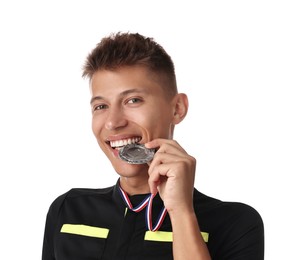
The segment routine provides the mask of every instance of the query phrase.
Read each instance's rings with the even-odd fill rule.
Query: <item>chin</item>
[[[115,170],[120,176],[125,177],[135,177],[143,175],[144,171],[147,175],[148,173],[148,165],[146,164],[139,165],[129,164],[125,162],[121,163],[113,164],[113,166]]]

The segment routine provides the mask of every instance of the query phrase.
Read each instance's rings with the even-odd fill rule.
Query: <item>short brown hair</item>
[[[170,92],[173,94],[177,93],[176,78],[174,65],[172,60],[162,46],[155,42],[154,38],[145,37],[137,33],[122,33],[118,32],[102,39],[87,57],[83,68],[83,72],[82,76],[91,79],[94,73],[99,70],[113,70],[121,67],[139,65],[146,67],[156,74],[166,76],[167,82],[171,84],[165,84],[170,86]]]

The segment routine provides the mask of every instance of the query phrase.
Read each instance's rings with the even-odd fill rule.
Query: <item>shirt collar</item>
[[[115,203],[120,211],[120,212],[124,212],[126,207],[126,205],[121,196],[119,191],[120,179],[120,177],[117,181],[116,185],[113,188],[113,194],[112,196]],[[144,198],[148,196],[150,194],[135,194],[137,195],[129,196],[129,198],[130,200],[133,205],[134,206],[140,203],[144,200]],[[163,206],[163,202],[158,193],[154,198],[153,203],[153,211],[155,208],[159,209]]]

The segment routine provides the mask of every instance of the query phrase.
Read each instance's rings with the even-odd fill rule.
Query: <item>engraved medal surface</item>
[[[123,147],[119,150],[119,157],[124,161],[131,164],[144,164],[152,160],[155,153],[155,149],[149,149],[144,146],[144,145],[134,143],[136,144],[129,144]]]

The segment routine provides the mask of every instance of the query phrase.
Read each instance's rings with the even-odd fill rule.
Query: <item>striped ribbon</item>
[[[119,190],[122,198],[129,209],[135,212],[139,212],[145,208],[146,207],[145,221],[146,223],[147,229],[151,231],[156,231],[160,228],[167,213],[167,211],[164,206],[159,215],[156,223],[154,227],[152,224],[152,213],[153,199],[156,195],[151,194],[147,196],[146,197],[140,204],[135,207],[133,207],[128,195],[119,185]]]

